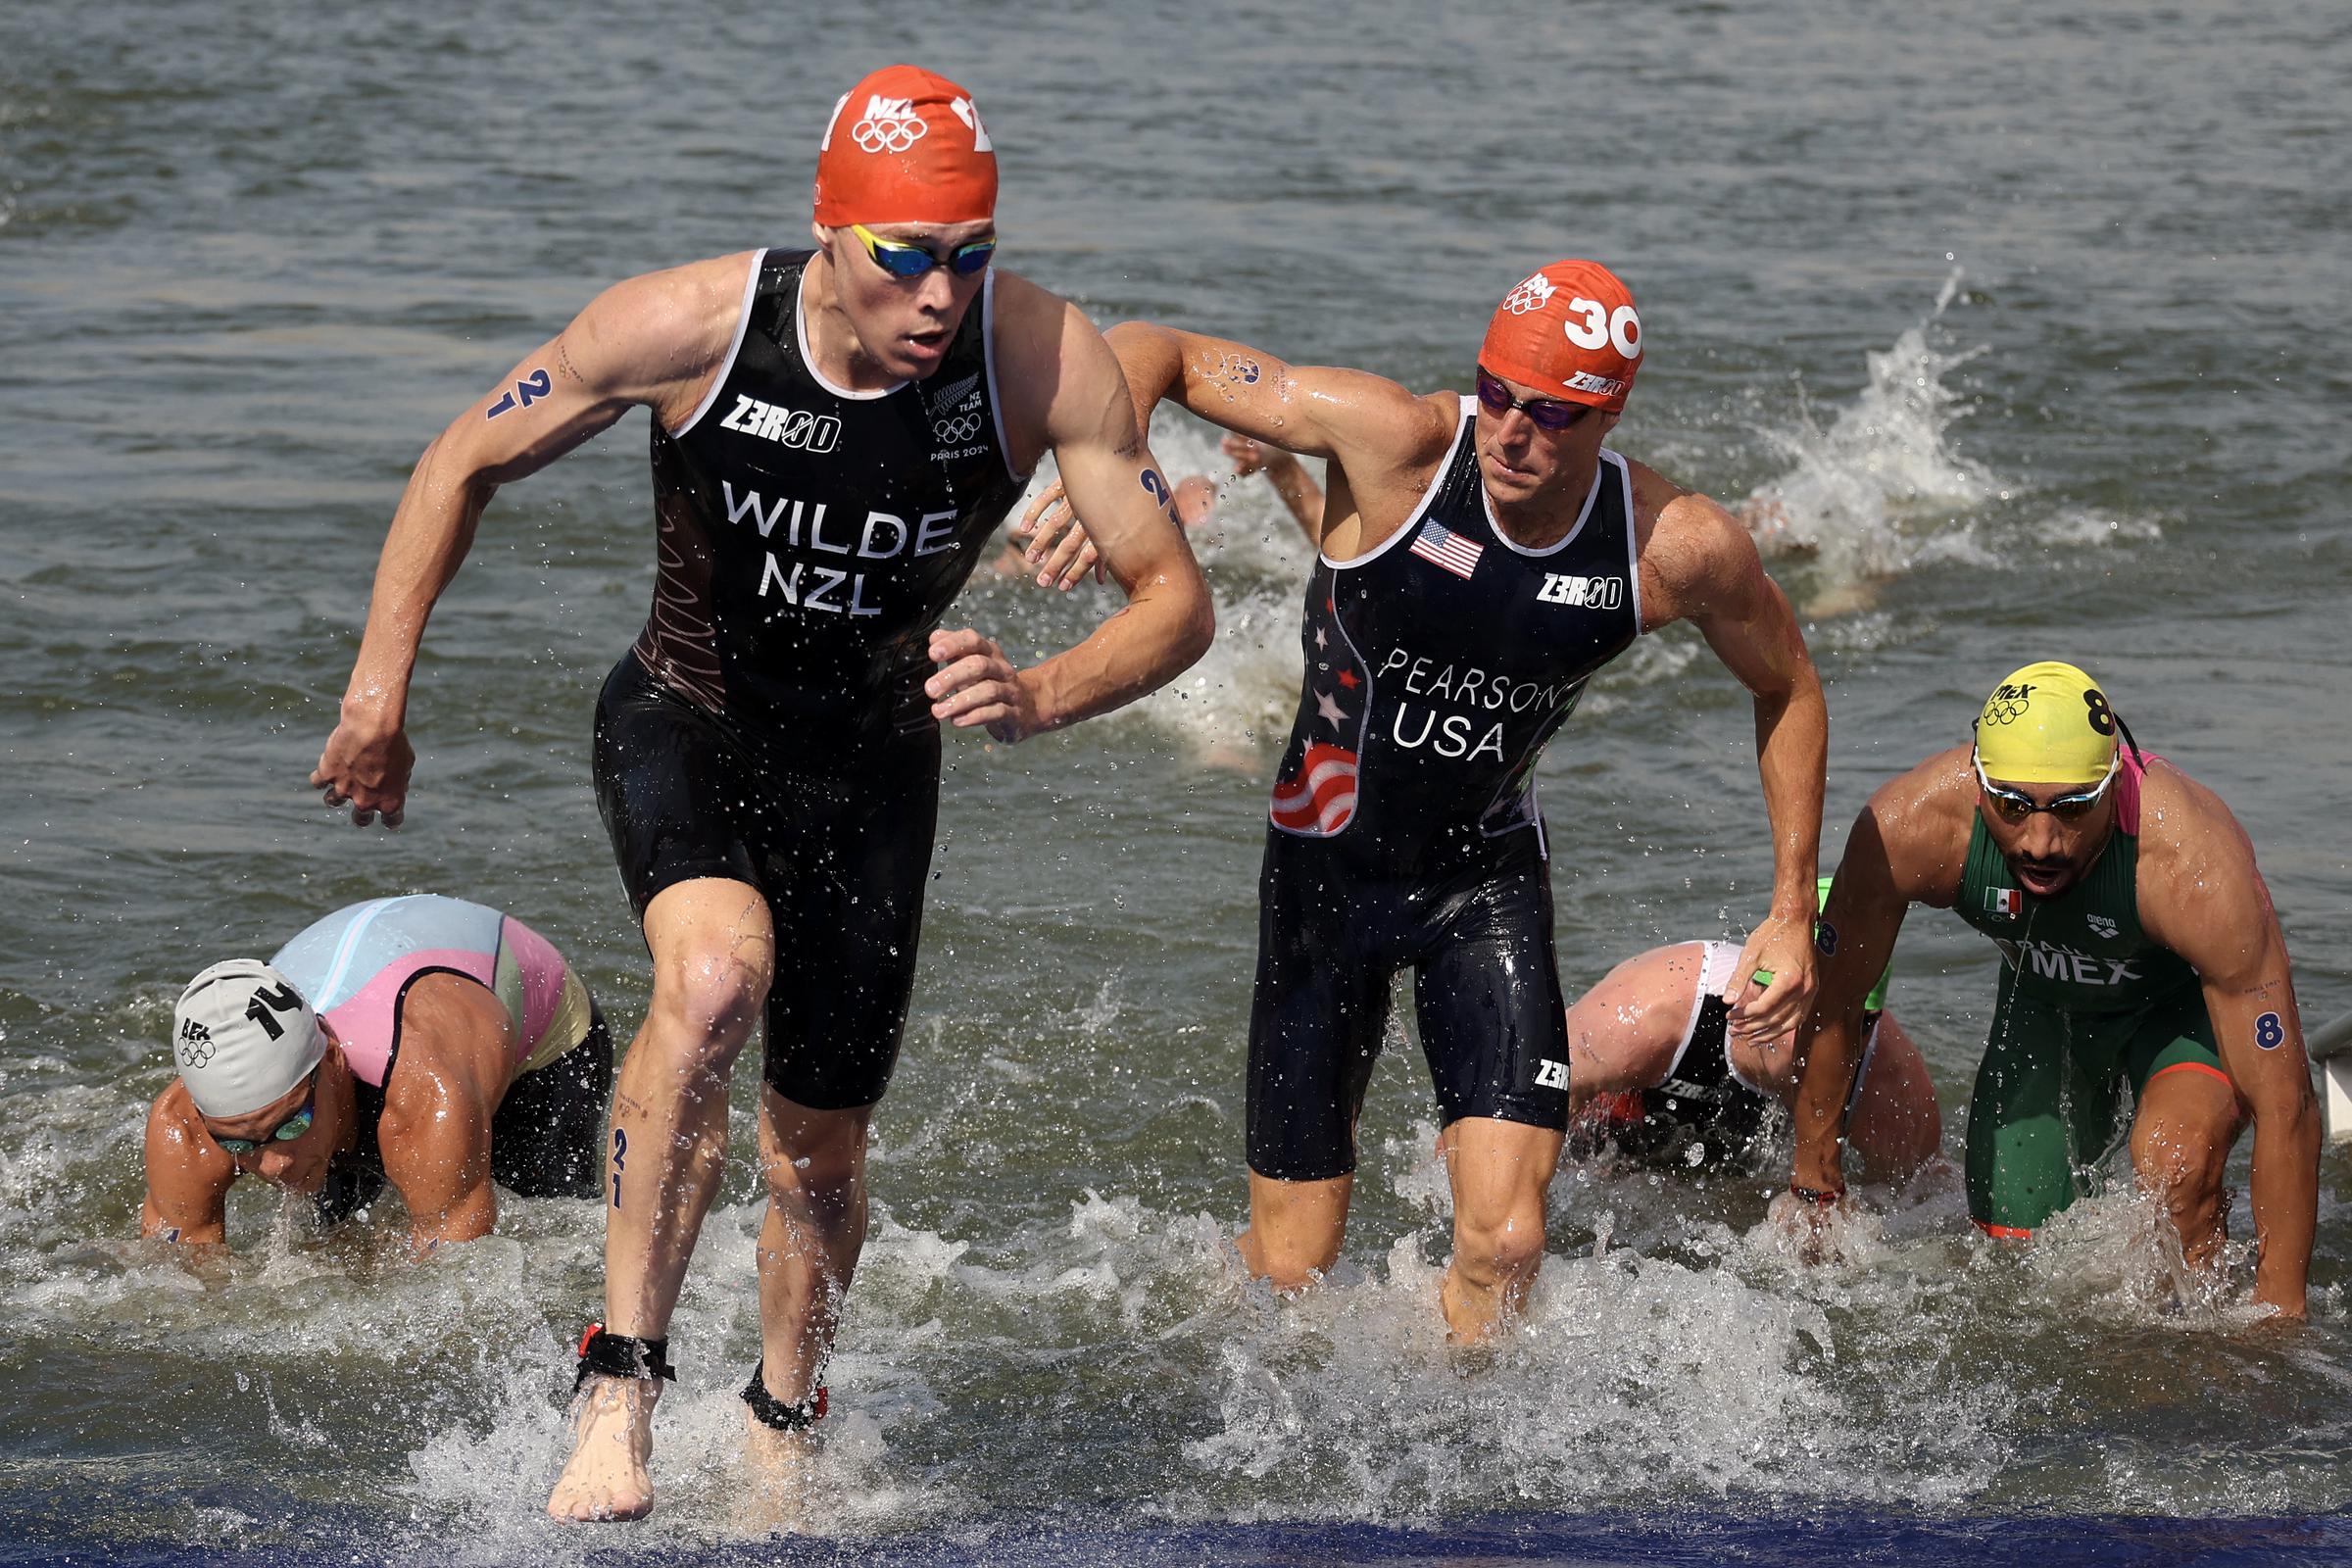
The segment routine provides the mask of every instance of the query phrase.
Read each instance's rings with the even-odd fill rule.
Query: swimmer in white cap
[[[593,998],[550,943],[511,916],[462,900],[426,895],[366,902],[335,912],[300,933],[267,963],[242,957],[210,966],[189,983],[174,1011],[172,1046],[178,1076],[153,1102],[147,1128],[142,1236],[189,1244],[225,1242],[225,1193],[244,1174],[316,1199],[320,1220],[336,1222],[366,1207],[389,1181],[402,1194],[417,1250],[487,1235],[498,1217],[492,1181],[523,1196],[596,1197],[602,1190],[602,1128],[612,1069],[611,1041]]]

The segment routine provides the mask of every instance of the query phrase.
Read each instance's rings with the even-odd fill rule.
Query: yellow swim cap
[[[1985,702],[1975,726],[1977,755],[1986,776],[2016,783],[2095,783],[2107,776],[2117,751],[2118,722],[2103,693],[2084,670],[2064,662],[2047,661],[2026,665],[2002,679]]]

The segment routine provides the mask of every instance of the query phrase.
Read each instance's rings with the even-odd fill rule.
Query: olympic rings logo
[[[1513,315],[1523,315],[1539,309],[1547,304],[1556,288],[1540,272],[1522,281],[1503,302],[1503,308]]]
[[[853,136],[858,145],[868,154],[906,152],[928,131],[926,122],[917,116],[907,114],[886,118],[870,117],[859,122],[853,127]]]
[[[977,435],[982,421],[980,414],[974,413],[963,416],[945,418],[934,422],[934,438],[943,443],[965,442]]]
[[[1984,722],[1999,726],[2005,726],[2012,723],[2026,712],[2029,705],[2027,699],[2007,700],[1997,697],[1986,705],[1982,716]]]

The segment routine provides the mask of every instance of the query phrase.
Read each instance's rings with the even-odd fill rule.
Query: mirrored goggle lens
[[[1554,433],[1575,424],[1589,410],[1588,406],[1550,399],[1539,398],[1521,401],[1498,379],[1481,369],[1477,375],[1477,391],[1480,402],[1491,413],[1501,415],[1516,407],[1524,411],[1537,427]]]
[[[2057,798],[2047,804],[2046,809],[2061,821],[2068,822],[2079,820],[2087,814],[2097,803],[2102,791],[2093,791]]]
[[[993,238],[970,242],[952,251],[945,262],[921,247],[875,240],[868,246],[876,261],[887,271],[898,278],[913,278],[921,275],[936,266],[946,266],[956,275],[969,276],[978,272],[990,263],[997,241]]]
[[[303,1136],[312,1127],[315,1111],[306,1108],[298,1112],[274,1129],[270,1135],[271,1141],[292,1141]],[[224,1151],[239,1155],[255,1152],[261,1146],[255,1141],[233,1138],[219,1138],[218,1142]]]

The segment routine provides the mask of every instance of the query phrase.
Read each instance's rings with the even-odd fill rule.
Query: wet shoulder
[[[1971,748],[1964,745],[1941,750],[1875,790],[1843,852],[1849,858],[1863,848],[1863,835],[1872,835],[1883,848],[1895,885],[1910,901],[1947,908],[1957,900],[1977,834],[1976,787],[1971,764]]]
[[[2170,926],[2204,909],[2218,910],[2259,901],[2254,846],[2233,813],[2218,794],[2170,761],[2152,758],[2140,781],[2136,841],[2135,893],[2144,914],[2152,914],[2159,925]]]
[[[1602,449],[1625,465],[1631,490],[1636,556],[1642,586],[1643,625],[1651,631],[1671,622],[1736,610],[1761,588],[1764,570],[1751,536],[1731,513],[1711,498],[1683,486],[1639,462]]]
[[[1467,481],[1484,485],[1477,469],[1468,399],[1457,393],[1444,391],[1395,398],[1376,436],[1333,459],[1327,478],[1327,514],[1336,523],[1326,535],[1325,550],[1334,560],[1350,560],[1376,552],[1419,514],[1425,503],[1454,466],[1468,466]],[[1330,505],[1333,496],[1353,512],[1354,530],[1347,534],[1342,508]]]

